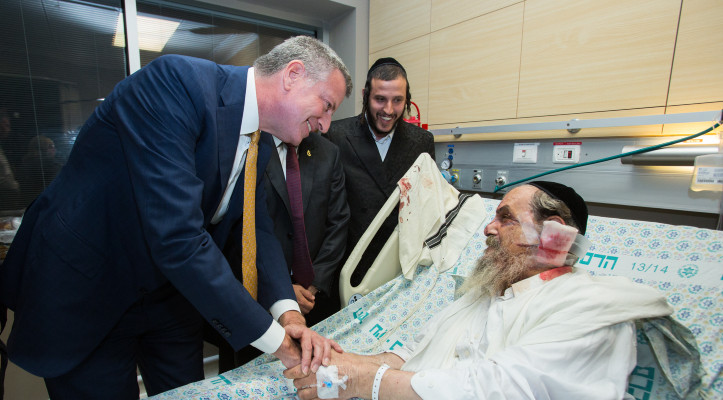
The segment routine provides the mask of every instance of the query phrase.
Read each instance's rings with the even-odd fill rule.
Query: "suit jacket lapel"
[[[270,155],[270,159],[266,171],[266,173],[274,189],[283,201],[283,202],[290,216],[290,205],[286,183],[282,167],[276,149],[272,149],[277,153]]]
[[[310,136],[302,141],[297,150],[299,158],[300,174],[302,191],[303,209],[305,214],[309,203],[309,197],[312,193],[312,189],[314,181],[314,172],[320,155],[315,153],[315,143]]]
[[[232,224],[236,222],[241,216],[243,211],[244,183],[244,171],[243,167],[228,204],[227,213],[218,224],[213,233],[214,240],[221,244],[222,249],[227,236],[231,229]],[[263,190],[263,185],[259,185],[259,180],[264,179],[264,173],[265,167],[268,163],[272,150],[275,151],[274,143],[269,134],[262,132],[259,147],[257,162],[257,179],[256,186],[257,190]]]
[[[400,121],[396,129],[391,143],[385,159],[383,163],[383,168],[389,179],[396,176],[400,176],[404,174],[409,166],[406,159],[409,158],[402,155],[409,153],[411,143],[416,142],[410,136],[403,121]],[[399,170],[404,167],[405,171],[401,171],[401,175]]]
[[[245,97],[247,72],[248,67],[231,67],[226,83],[219,93],[221,104],[218,108],[216,113],[218,142],[219,171],[221,186],[221,194],[226,189],[233,165],[238,144]]]
[[[366,123],[359,123],[355,132],[347,136],[347,139],[350,143],[352,149],[357,155],[365,169],[367,170],[381,191],[386,193],[387,180],[378,149],[373,139]]]

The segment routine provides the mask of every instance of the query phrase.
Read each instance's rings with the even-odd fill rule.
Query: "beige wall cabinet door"
[[[624,0],[559,0],[555,1],[527,0],[526,4],[521,66],[518,117],[522,117],[665,106],[680,5],[680,0],[652,0],[631,2]]]
[[[430,43],[429,124],[438,124],[500,118],[512,118],[516,116],[516,108],[519,73],[520,45],[522,38],[522,30],[523,4],[521,3],[432,33]]]

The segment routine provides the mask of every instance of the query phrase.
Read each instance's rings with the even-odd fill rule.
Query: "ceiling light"
[[[142,50],[161,52],[180,24],[180,22],[166,19],[162,19],[153,17],[137,15],[139,48]],[[123,14],[119,14],[116,28],[116,32],[114,36],[113,45],[117,47],[125,47],[125,36],[123,18]]]

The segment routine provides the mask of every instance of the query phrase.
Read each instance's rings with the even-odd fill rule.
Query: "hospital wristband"
[[[373,383],[372,392],[372,400],[379,400],[379,392],[383,376],[386,370],[390,368],[388,364],[384,363],[379,368],[376,373]]]

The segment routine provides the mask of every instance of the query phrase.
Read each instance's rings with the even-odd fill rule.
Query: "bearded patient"
[[[572,266],[587,249],[584,244],[588,213],[584,200],[570,187],[554,182],[536,181],[515,188],[506,194],[497,208],[494,219],[484,228],[488,247],[461,289],[462,296],[432,318],[413,342],[389,352],[372,355],[333,352],[330,364],[343,384],[335,394],[342,399],[357,397],[368,399],[613,399],[632,398],[626,392],[628,376],[636,365],[636,332],[634,321],[638,319],[668,316],[674,311],[661,293],[650,287],[632,282],[624,277],[594,277]],[[297,367],[284,371],[285,377],[293,379],[300,399],[328,398],[318,384],[316,374],[305,374]]]

